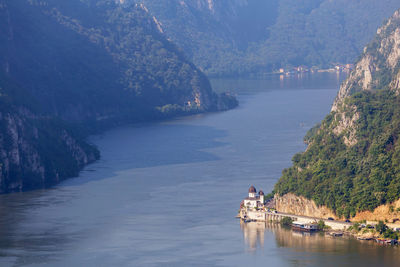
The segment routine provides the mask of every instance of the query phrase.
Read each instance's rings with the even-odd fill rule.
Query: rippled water
[[[400,266],[399,248],[383,248],[371,243],[362,243],[349,238],[332,239],[318,235],[302,236],[274,225],[256,223],[243,225],[235,218],[241,199],[246,196],[248,187],[252,184],[268,193],[278,179],[283,168],[290,166],[290,160],[294,153],[304,150],[302,139],[306,131],[326,115],[337,92],[341,78],[332,73],[281,79],[275,76],[267,80],[213,80],[214,87],[221,91],[229,89],[237,93],[241,104],[239,108],[226,112],[195,116],[164,122],[130,126],[112,130],[92,138],[102,152],[102,159],[86,168],[78,178],[71,179],[51,189],[0,196],[0,266],[232,266],[256,264],[272,266]]]

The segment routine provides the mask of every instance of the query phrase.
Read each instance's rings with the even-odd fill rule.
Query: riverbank
[[[246,219],[250,220],[261,221],[270,221],[279,223],[283,218],[288,217],[297,222],[302,223],[308,224],[317,223],[320,221],[324,222],[326,226],[330,227],[330,229],[335,230],[345,231],[351,227],[354,223],[331,220],[317,217],[313,217],[303,216],[292,214],[280,212],[273,210],[265,209],[267,210],[255,210],[249,209],[243,206],[239,211],[239,216],[242,220],[246,220]]]
[[[338,237],[344,235],[350,236],[358,240],[365,240],[369,241],[371,240],[381,244],[397,244],[396,236],[397,236],[396,228],[391,228],[385,224],[376,222],[355,223],[338,221],[316,217],[299,216],[299,215],[284,213],[268,209],[257,210],[245,207],[241,207],[238,216],[243,222],[264,222],[281,223],[284,218],[289,218],[297,224],[321,224],[323,221],[324,228],[320,230],[333,237]]]

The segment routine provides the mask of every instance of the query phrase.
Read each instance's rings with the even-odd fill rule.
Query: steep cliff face
[[[303,216],[324,218],[326,219],[330,217],[337,218],[333,211],[325,206],[319,206],[312,200],[307,199],[301,196],[297,196],[291,193],[289,193],[282,196],[276,194],[274,197],[275,208],[281,212],[299,215]]]
[[[45,187],[61,181],[69,177],[76,176],[83,167],[99,158],[99,154],[96,148],[82,141],[82,138],[77,136],[60,122],[48,117],[39,117],[23,107],[13,107],[1,102],[0,121],[0,193],[25,190],[31,188]]]
[[[400,12],[396,11],[392,17],[380,28],[377,30],[377,34],[374,40],[369,45],[365,47],[360,59],[356,64],[354,70],[346,81],[342,85],[332,107],[332,111],[336,111],[341,103],[342,104],[345,98],[359,91],[382,89],[388,88],[392,90],[399,90],[400,66]]]
[[[386,219],[392,220],[398,217],[398,202],[400,194],[400,95],[398,90],[400,63],[400,15],[398,10],[378,31],[376,38],[366,47],[355,68],[348,78],[341,87],[330,114],[317,126],[307,134],[306,139],[308,146],[307,150],[303,153],[296,154],[293,158],[293,166],[284,170],[282,176],[276,185],[274,190],[285,203],[282,207],[297,213],[302,211],[296,208],[296,201],[304,202],[312,212],[319,214],[327,208],[333,211],[337,217],[352,217],[356,220],[368,217],[382,220]]]
[[[396,223],[397,221],[397,225],[400,218],[400,199],[390,203],[378,206],[377,208],[372,211],[364,211],[357,213],[353,219],[355,221],[362,221],[364,220],[369,221],[383,221],[391,223]]]

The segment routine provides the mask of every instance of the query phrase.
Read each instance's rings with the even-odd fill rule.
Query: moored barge
[[[317,224],[301,223],[297,222],[293,222],[292,225],[292,229],[297,231],[310,232],[314,232],[319,230],[318,226]]]
[[[378,238],[374,240],[379,244],[386,245],[393,245],[397,244],[397,240],[392,239],[388,239]]]

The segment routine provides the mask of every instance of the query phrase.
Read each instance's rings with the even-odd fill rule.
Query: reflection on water
[[[265,247],[264,246],[264,234],[267,226],[267,222],[250,222],[246,223],[242,220],[240,220],[240,226],[243,232],[243,234],[245,242],[251,250],[255,250],[260,247],[261,248]],[[278,226],[277,224],[274,225]]]
[[[302,255],[302,257],[296,259],[299,265],[322,266],[318,263],[332,258],[332,262],[325,262],[324,265],[333,266],[364,266],[398,266],[397,262],[400,256],[400,246],[383,246],[371,241],[360,241],[350,236],[336,237],[329,236],[322,232],[316,233],[308,233],[296,231],[286,227],[282,227],[279,223],[265,222],[252,222],[244,223],[241,219],[240,226],[243,233],[245,245],[250,252],[264,251],[264,243],[270,242],[269,238],[275,238],[276,246],[282,249],[290,248],[290,251],[286,251],[288,257],[292,257],[295,255]]]

